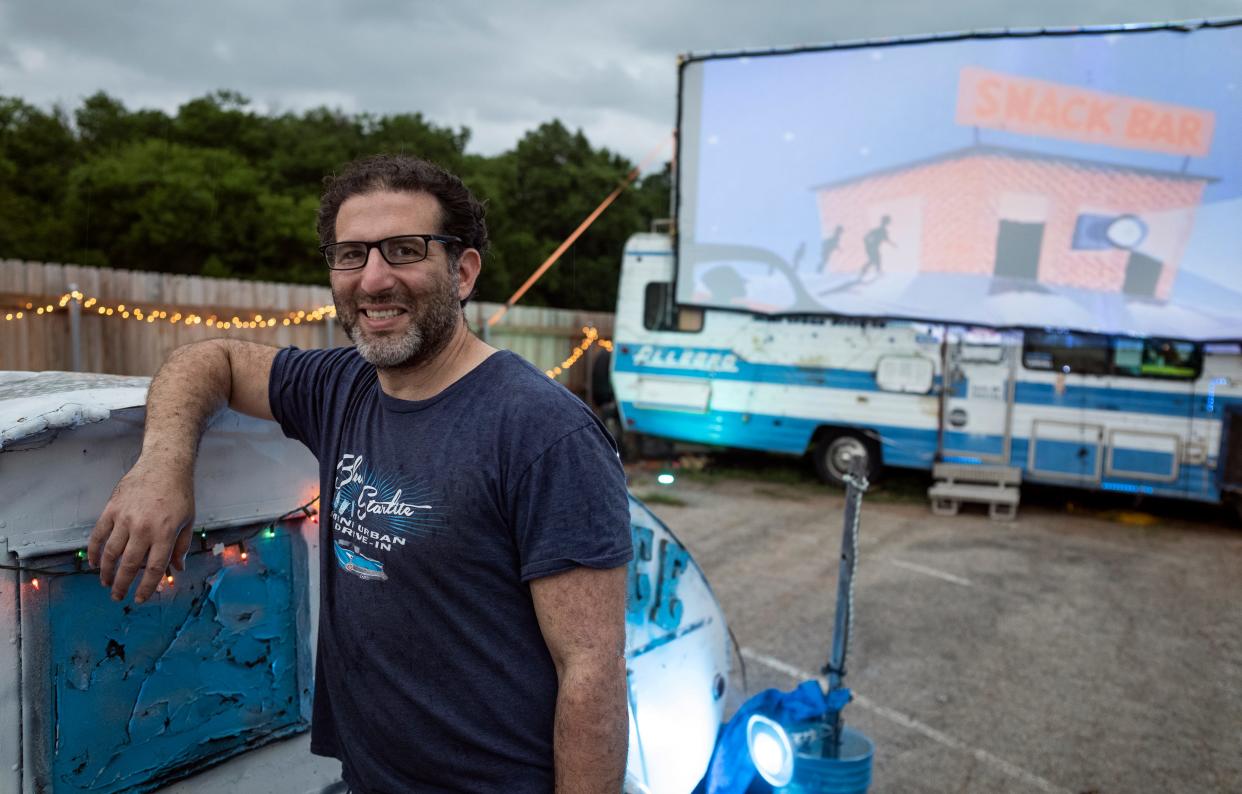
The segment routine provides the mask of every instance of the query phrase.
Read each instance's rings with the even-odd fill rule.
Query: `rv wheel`
[[[819,477],[825,483],[844,486],[844,477],[849,471],[853,458],[862,457],[866,474],[869,480],[874,479],[879,470],[879,458],[870,442],[861,436],[850,433],[843,433],[838,435],[825,435],[816,443],[813,454],[816,470]]]

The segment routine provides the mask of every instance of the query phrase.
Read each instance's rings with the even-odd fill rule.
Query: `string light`
[[[157,322],[188,326],[203,325],[220,330],[250,330],[275,328],[278,324],[285,326],[319,322],[336,316],[335,305],[327,304],[309,310],[288,311],[279,316],[265,316],[257,312],[247,318],[236,315],[226,318],[213,314],[203,315],[159,308],[128,306],[122,303],[113,306],[100,303],[98,298],[74,290],[62,294],[55,304],[50,303],[36,307],[33,302],[26,302],[24,311],[5,311],[4,321],[13,321],[25,319],[29,316],[49,315],[67,308],[71,302],[78,302],[83,309],[94,309],[97,315],[138,321],[153,324]]]
[[[598,330],[592,326],[585,326],[581,329],[584,335],[582,340],[571,352],[569,356],[560,365],[544,371],[546,375],[552,379],[572,368],[593,344],[598,344],[600,348],[609,351],[613,349],[612,341],[605,339],[599,339]]]
[[[299,514],[309,515],[315,509],[311,506],[320,501],[317,493],[307,502],[282,515],[271,523],[264,525],[232,545],[221,543],[210,549],[207,545],[207,531],[206,526],[196,530],[202,543],[202,553],[210,552],[218,556],[223,554],[227,563],[231,554],[237,554],[241,562],[248,560],[247,541],[261,534],[271,537],[276,537],[276,529],[280,523]],[[96,572],[83,566],[83,561],[88,557],[86,549],[78,549],[74,551],[75,563],[75,570],[46,569],[0,563],[0,570],[10,570],[32,576],[28,583],[34,590],[41,590],[43,576],[53,579],[64,576],[87,575],[96,575]],[[158,587],[171,586],[175,581],[171,572],[166,570],[165,576],[161,577]]]

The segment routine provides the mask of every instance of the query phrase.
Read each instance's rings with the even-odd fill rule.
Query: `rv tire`
[[[879,471],[880,460],[873,443],[862,435],[850,432],[842,432],[837,434],[825,433],[819,438],[814,447],[813,456],[817,474],[822,481],[828,484],[843,486],[852,461],[857,456],[863,456],[866,475],[869,480],[874,480]]]

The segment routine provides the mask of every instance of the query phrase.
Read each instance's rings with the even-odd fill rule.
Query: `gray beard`
[[[357,311],[352,305],[347,307],[334,292],[338,321],[346,334],[354,343],[359,354],[367,361],[379,369],[412,369],[431,359],[445,347],[454,334],[461,311],[457,292],[458,280],[455,274],[444,291],[424,298],[420,306],[408,293],[391,292],[373,297],[376,303],[395,303],[403,306],[410,315],[409,328],[400,335],[389,334],[372,337],[357,330]]]

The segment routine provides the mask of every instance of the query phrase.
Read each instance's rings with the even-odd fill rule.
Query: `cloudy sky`
[[[46,106],[59,102],[71,108],[98,89],[120,98],[130,107],[157,107],[173,112],[183,101],[223,87],[243,92],[262,110],[285,111],[325,105],[351,112],[420,112],[438,124],[471,128],[471,150],[489,155],[510,147],[527,130],[554,117],[583,130],[595,145],[609,146],[636,161],[666,138],[675,121],[677,57],[679,53],[776,47],[844,40],[981,28],[1074,25],[1242,16],[1242,0],[753,0],[748,2],[653,0],[574,2],[569,0],[450,2],[415,0],[216,0],[192,3],[167,0],[0,0],[0,93]]]

